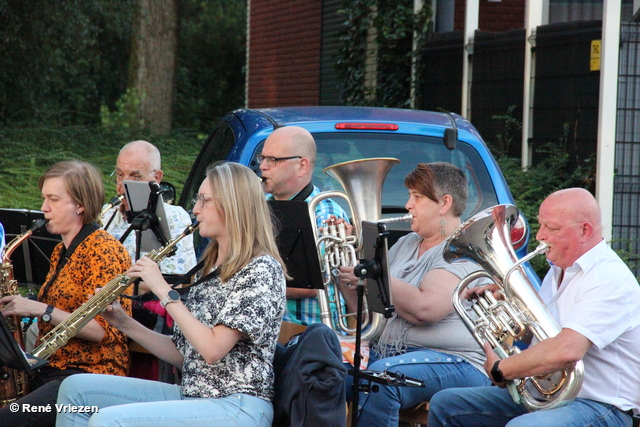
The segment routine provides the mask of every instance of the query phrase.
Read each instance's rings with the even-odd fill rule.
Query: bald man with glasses
[[[312,184],[312,179],[317,153],[316,145],[312,135],[306,129],[295,126],[287,126],[275,129],[265,142],[261,154],[257,157],[262,175],[263,189],[267,195],[267,200],[283,200],[304,201],[308,202],[322,191]],[[308,325],[321,322],[320,315],[320,309],[317,299],[317,291],[313,289],[305,289],[287,288],[287,310],[283,320],[303,325]],[[324,221],[333,216],[347,220],[348,216],[336,202],[330,199],[326,199],[317,204],[315,212],[317,226],[322,228]]]

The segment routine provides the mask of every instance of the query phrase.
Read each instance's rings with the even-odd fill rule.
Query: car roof
[[[442,136],[444,129],[453,127],[453,120],[459,133],[459,139],[468,141],[483,140],[473,125],[458,114],[409,109],[343,106],[305,106],[303,107],[289,107],[246,109],[234,110],[233,115],[237,116],[246,127],[255,130],[270,127],[274,128],[293,125],[301,125],[312,132],[326,130],[330,126],[343,122],[380,123],[393,123],[399,126],[398,132],[425,134],[436,136]]]

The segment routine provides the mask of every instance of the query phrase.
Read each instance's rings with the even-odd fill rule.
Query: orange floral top
[[[38,300],[62,310],[72,313],[90,298],[98,287],[102,287],[118,275],[125,272],[131,265],[130,256],[119,241],[103,230],[96,230],[84,239],[78,246],[59,273],[55,281],[45,291],[46,285],[42,286],[38,296]],[[129,354],[126,336],[110,325],[99,315],[94,318],[107,332],[102,342],[93,342],[78,338],[71,338],[66,345],[48,358],[49,366],[60,369],[77,368],[90,373],[121,375],[126,375],[129,361]],[[56,269],[61,257],[61,250],[65,249],[61,243],[54,249],[49,270],[45,284],[49,282]],[[38,320],[40,332],[36,345],[41,344],[41,338],[54,328],[52,324]],[[131,315],[131,300],[119,298],[124,309]],[[124,293],[131,294],[132,290],[130,286]]]

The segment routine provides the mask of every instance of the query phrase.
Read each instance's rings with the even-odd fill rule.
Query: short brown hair
[[[98,221],[101,213],[101,207],[104,200],[105,194],[101,175],[95,167],[89,163],[76,160],[62,161],[55,164],[48,168],[40,178],[38,184],[41,191],[45,181],[51,178],[62,177],[67,188],[67,191],[74,201],[84,208],[82,214],[83,224],[90,224]]]
[[[405,177],[405,186],[410,189],[414,190],[434,201],[438,202],[447,194],[452,197],[453,205],[453,214],[459,218],[465,210],[468,196],[468,184],[464,173],[457,167],[449,163],[443,162],[434,162],[432,163],[420,163]]]

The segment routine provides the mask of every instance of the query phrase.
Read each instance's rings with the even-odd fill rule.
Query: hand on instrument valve
[[[481,295],[482,297],[486,291],[490,291],[496,300],[505,300],[505,297],[500,287],[494,283],[476,287],[468,288],[463,292],[462,298],[470,301],[474,299],[478,299]]]
[[[353,231],[354,227],[347,221],[343,218],[339,218],[334,215],[330,215],[328,219],[323,222],[328,223],[338,226],[337,225],[342,224],[344,223],[347,236],[348,235],[353,235]],[[322,228],[320,228],[320,231],[322,231]]]
[[[43,313],[47,306],[46,304],[17,295],[9,295],[0,299],[0,306],[2,306],[1,314],[5,317],[13,315],[28,317],[35,317],[39,316]]]

